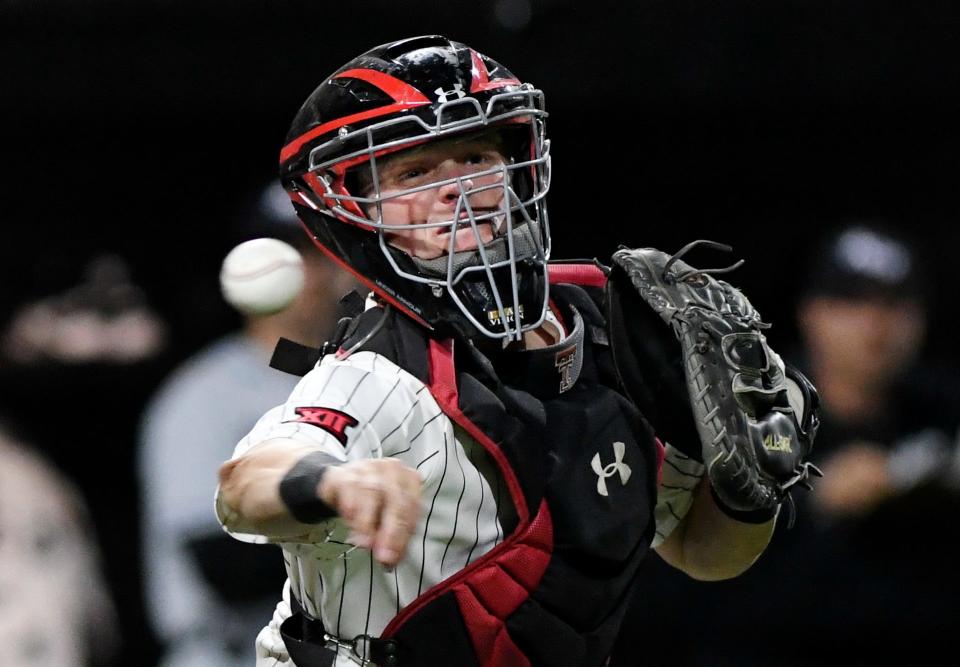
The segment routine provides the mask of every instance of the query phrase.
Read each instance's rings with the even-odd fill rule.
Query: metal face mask
[[[452,327],[468,335],[515,341],[543,322],[548,300],[546,268],[551,248],[545,198],[550,182],[549,144],[544,135],[545,112],[542,92],[513,78],[505,69],[455,41],[426,47],[423,41],[443,38],[421,38],[399,46],[419,46],[391,63],[389,75],[379,76],[371,69],[348,68],[330,78],[328,87],[343,78],[390,90],[393,103],[386,119],[355,125],[327,123],[296,138],[284,150],[291,156],[283,175],[290,196],[321,248],[338,258],[384,298],[432,328]],[[418,179],[410,187],[384,187],[383,172],[391,161],[415,151],[473,141],[478,137],[494,138],[504,161],[427,180]],[[396,224],[384,211],[421,193],[451,192],[449,216]],[[411,234],[430,235],[436,253],[404,252],[402,238]],[[303,108],[322,97],[322,85]],[[367,53],[359,59],[369,66],[372,62]],[[490,65],[502,78],[491,76]],[[439,237],[445,240],[443,247],[436,247]],[[391,50],[391,44],[373,51]]]

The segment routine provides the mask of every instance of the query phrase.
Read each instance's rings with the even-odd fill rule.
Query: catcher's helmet
[[[457,330],[470,337],[478,333],[491,338],[514,339],[542,322],[547,304],[546,264],[551,248],[544,196],[549,188],[549,142],[545,139],[543,92],[516,79],[506,68],[465,45],[440,36],[422,36],[378,46],[342,66],[312,93],[295,117],[280,156],[281,179],[297,211],[320,248],[346,266],[381,297],[428,327]],[[387,155],[430,142],[477,132],[496,132],[507,161],[480,175],[497,176],[496,184],[473,188],[465,177],[456,177],[382,195],[377,166]],[[442,186],[455,181],[461,190],[451,219],[428,224],[449,230],[449,252],[436,259],[420,259],[388,244],[386,233],[400,228],[382,221],[382,204],[397,197]],[[468,197],[491,188],[503,189],[499,210],[474,213]],[[454,252],[455,230],[472,228],[478,248]],[[493,226],[496,238],[483,245],[477,223]]]

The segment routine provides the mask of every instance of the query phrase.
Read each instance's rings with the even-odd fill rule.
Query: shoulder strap
[[[351,325],[353,318],[346,317],[338,321],[337,327],[332,338],[319,348],[305,345],[282,337],[278,340],[269,363],[271,367],[286,373],[298,376],[303,376],[315,367],[322,357],[336,350]]]
[[[338,301],[349,315],[339,320],[332,337],[319,348],[305,345],[280,336],[274,350],[269,365],[273,368],[292,375],[303,376],[316,366],[320,359],[327,354],[336,351],[347,334],[352,323],[363,311],[363,298],[355,291],[351,290]]]
[[[382,308],[367,309],[355,321],[355,325],[350,327],[338,349],[351,352],[371,351],[388,359],[416,377],[425,384],[429,384],[428,339],[426,330],[407,316],[390,307]]]

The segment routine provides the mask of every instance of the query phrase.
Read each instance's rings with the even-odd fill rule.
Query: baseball
[[[303,287],[304,279],[303,261],[298,251],[291,246],[279,240],[270,238],[259,238],[239,244],[228,253],[222,264],[220,275],[221,290],[225,300],[242,313],[249,315],[265,315],[279,312],[291,303]]]

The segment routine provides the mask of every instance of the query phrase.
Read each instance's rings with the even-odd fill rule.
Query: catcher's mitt
[[[698,244],[729,251],[729,247],[707,241],[694,241],[672,256],[655,249],[622,249],[615,253],[608,286],[608,313],[615,361],[623,386],[663,439],[703,462],[716,495],[730,509],[743,513],[774,509],[797,483],[809,488],[808,476],[820,472],[807,461],[818,424],[816,390],[799,371],[784,366],[778,355],[770,349],[762,332],[768,327],[741,291],[709,274],[731,271],[743,262],[724,269],[698,271],[679,259]],[[689,449],[694,442],[700,442],[699,451]]]

